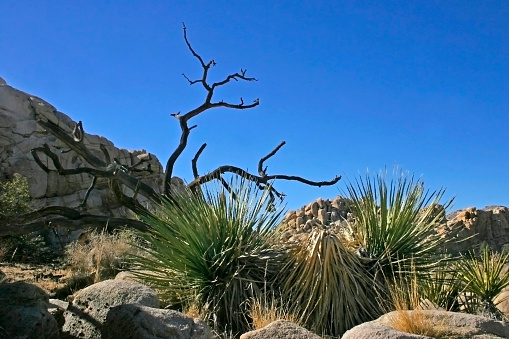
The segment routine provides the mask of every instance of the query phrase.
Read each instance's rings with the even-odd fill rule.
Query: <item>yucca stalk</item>
[[[171,200],[165,201],[155,214],[140,216],[151,228],[150,233],[140,234],[148,244],[146,256],[136,258],[137,266],[136,274],[145,280],[161,292],[161,298],[176,306],[183,304],[199,304],[207,319],[217,330],[238,333],[249,329],[247,316],[248,300],[260,297],[263,290],[279,270],[282,252],[273,248],[269,240],[270,232],[280,222],[282,211],[272,212],[268,209],[270,196],[267,190],[262,192],[245,181],[230,184],[234,191],[234,195],[219,189],[205,188],[204,193],[175,192]]]
[[[380,315],[378,305],[375,299],[373,286],[375,283],[372,276],[365,269],[360,258],[350,251],[345,244],[345,240],[341,239],[339,235],[327,230],[314,229],[305,240],[291,248],[287,265],[282,269],[283,293],[286,300],[293,300],[289,310],[298,317],[298,321],[314,332],[321,334],[336,336],[342,335],[345,331],[361,323],[375,318]]]
[[[505,247],[502,252],[495,252],[490,249],[488,245],[484,244],[481,248],[479,254],[475,251],[471,251],[468,257],[459,260],[455,266],[466,293],[470,298],[466,300],[467,311],[480,314],[498,320],[507,320],[505,316],[497,309],[495,301],[496,297],[509,285],[509,271],[504,271],[504,267],[509,261],[509,250]]]
[[[452,204],[452,199],[442,204],[443,208],[439,208],[440,201],[445,193],[444,189],[431,192],[424,189],[424,182],[402,174],[387,183],[387,175],[379,174],[372,182],[368,175],[365,180],[360,178],[353,184],[348,185],[349,196],[352,201],[351,207],[356,221],[351,227],[353,233],[357,238],[359,244],[359,252],[362,256],[372,260],[373,267],[382,269],[385,276],[396,272],[394,265],[406,272],[412,272],[412,267],[419,273],[426,272],[435,267],[443,260],[445,244],[451,238],[436,234],[435,229],[446,210]]]

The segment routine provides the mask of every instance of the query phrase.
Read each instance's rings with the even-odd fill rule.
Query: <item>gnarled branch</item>
[[[276,195],[283,200],[284,194],[278,192],[270,183],[275,180],[280,180],[297,181],[312,186],[318,186],[316,187],[335,185],[341,178],[341,176],[337,176],[333,179],[329,181],[313,181],[297,176],[293,176],[280,174],[270,175],[266,174],[267,167],[263,170],[263,165],[264,161],[273,156],[285,145],[285,141],[283,141],[272,151],[266,156],[261,158],[258,164],[258,169],[259,175],[255,175],[245,170],[235,166],[229,165],[223,165],[208,173],[202,176],[194,177],[196,178],[187,186],[192,189],[205,183],[216,179],[220,180],[224,185],[225,181],[222,175],[226,173],[230,173],[238,175],[256,184],[259,189],[264,189],[268,187],[272,194]],[[193,171],[196,175],[198,172],[196,165],[199,156],[204,149],[200,149],[193,160]]]
[[[100,148],[104,156],[102,159],[91,152],[84,143],[85,135],[82,122],[78,122],[71,133],[38,114],[37,110],[32,101],[30,103],[32,110],[38,118],[38,123],[47,131],[63,142],[70,149],[64,152],[74,151],[86,161],[90,166],[69,169],[62,167],[58,155],[46,144],[41,147],[34,148],[31,152],[37,164],[46,172],[51,172],[50,167],[41,158],[42,153],[46,156],[60,175],[71,175],[87,173],[93,178],[80,207],[84,205],[98,178],[105,178],[109,180],[111,190],[121,205],[139,213],[146,213],[146,208],[137,200],[140,195],[158,205],[166,198],[171,199],[171,180],[175,163],[187,146],[190,132],[196,125],[189,126],[189,120],[208,110],[215,108],[227,108],[240,110],[254,108],[260,104],[259,99],[255,99],[252,103],[246,104],[241,96],[239,104],[223,101],[213,101],[214,91],[219,87],[226,85],[232,81],[258,81],[253,77],[248,77],[246,68],[228,75],[219,82],[208,83],[209,69],[217,63],[212,59],[206,64],[203,59],[192,47],[187,36],[187,27],[183,25],[184,40],[191,54],[198,59],[203,72],[200,79],[192,80],[183,74],[190,85],[201,83],[206,92],[206,97],[203,103],[184,114],[171,114],[178,120],[181,131],[179,143],[166,162],[163,196],[159,194],[151,187],[133,176],[132,172],[151,171],[149,159],[143,159],[131,166],[121,164],[119,160],[111,157],[105,146],[101,144]],[[65,207],[52,206],[15,218],[0,215],[0,222],[8,226],[0,229],[0,236],[7,235],[25,234],[29,231],[51,228],[56,224],[74,229],[88,226],[95,227],[114,227],[123,225],[145,230],[147,225],[135,220],[90,215]],[[229,173],[240,176],[251,181],[260,189],[269,189],[271,201],[277,197],[283,200],[284,194],[277,191],[272,185],[273,180],[284,180],[297,181],[308,185],[320,187],[337,183],[341,177],[337,176],[331,181],[312,181],[301,177],[280,174],[268,175],[264,162],[276,154],[286,142],[283,141],[273,150],[258,161],[258,176],[236,166],[228,165],[221,166],[207,174],[200,176],[196,165],[207,144],[202,145],[191,162],[194,180],[187,186],[197,193],[199,186],[212,180],[218,180],[231,194],[235,194],[222,175]],[[133,192],[132,197],[125,194],[125,187]],[[15,225],[24,224],[24,226],[16,229]]]
[[[169,158],[166,164],[165,171],[165,179],[164,194],[171,197],[171,179],[173,175],[173,169],[176,161],[180,156],[187,145],[190,130],[196,126],[188,128],[188,121],[194,117],[210,109],[220,107],[235,109],[248,109],[253,108],[259,105],[259,99],[254,100],[252,104],[245,105],[242,97],[239,104],[234,104],[222,101],[212,103],[212,100],[215,89],[228,83],[232,80],[256,81],[257,79],[246,76],[246,70],[242,69],[238,72],[229,75],[223,80],[210,85],[207,81],[208,74],[210,67],[216,65],[214,60],[205,63],[200,55],[194,50],[189,41],[187,35],[187,28],[183,22],[183,27],[184,39],[192,55],[198,59],[203,70],[202,78],[198,80],[191,80],[184,74],[185,79],[192,85],[197,83],[201,83],[207,92],[205,102],[196,108],[182,115],[178,114],[172,114],[179,122],[181,130],[181,136],[179,144]]]
[[[123,218],[114,218],[106,216],[100,216],[80,213],[74,209],[60,206],[49,206],[32,212],[16,216],[7,216],[0,214],[0,224],[3,224],[0,228],[0,237],[5,236],[18,236],[53,228],[58,226],[67,228],[70,230],[74,230],[86,228],[92,228],[97,229],[106,227],[110,230],[124,227],[137,229],[141,231],[148,231],[148,226],[141,221]]]

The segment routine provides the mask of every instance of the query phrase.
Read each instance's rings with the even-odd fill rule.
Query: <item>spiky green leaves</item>
[[[159,290],[163,299],[175,305],[192,302],[202,307],[207,319],[218,329],[239,332],[248,330],[247,308],[249,299],[258,298],[281,267],[282,252],[273,248],[268,238],[271,229],[279,223],[282,211],[273,213],[268,208],[270,196],[268,191],[261,191],[243,181],[232,185],[235,194],[224,194],[221,190],[205,189],[204,193],[176,192],[156,213],[142,217],[151,227],[150,233],[141,235],[148,242],[147,257],[137,257],[138,268],[137,274]]]
[[[500,311],[496,308],[495,299],[509,284],[509,272],[505,267],[509,262],[509,250],[506,248],[500,253],[492,251],[487,245],[482,245],[479,254],[474,251],[470,252],[468,257],[458,261],[455,266],[459,279],[463,285],[463,290],[466,294],[465,305],[470,313],[480,313],[485,316],[499,320],[507,320]]]
[[[425,191],[423,182],[401,174],[387,183],[386,175],[380,174],[371,181],[369,177],[358,180],[353,184],[348,185],[348,190],[352,203],[351,207],[355,216],[355,222],[352,226],[353,232],[357,237],[361,247],[365,252],[367,257],[373,258],[375,263],[383,269],[385,273],[392,274],[395,264],[404,271],[410,272],[412,266],[420,273],[433,267],[441,260],[445,243],[450,239],[435,233],[435,228],[452,202],[448,200],[441,209],[439,203],[444,193],[443,189],[431,192]]]

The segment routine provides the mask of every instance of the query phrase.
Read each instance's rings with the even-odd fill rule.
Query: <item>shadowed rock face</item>
[[[285,339],[297,338],[308,339],[318,339],[321,337],[304,328],[297,325],[291,322],[283,320],[278,320],[268,325],[261,329],[248,332],[241,335],[239,339],[266,339],[270,338]]]
[[[208,327],[202,320],[190,317],[176,311],[167,309],[160,309],[133,304],[125,304],[114,307],[109,311],[101,332],[101,338],[106,339],[114,339],[126,337],[127,332],[130,338],[146,338],[171,339],[175,338],[184,339],[212,339],[213,335]]]
[[[0,284],[0,338],[59,338],[59,330],[57,322],[48,311],[49,299],[47,293],[37,286],[23,282],[13,282]]]

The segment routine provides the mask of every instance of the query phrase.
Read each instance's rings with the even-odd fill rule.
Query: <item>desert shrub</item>
[[[239,333],[249,330],[248,307],[249,301],[260,296],[264,288],[281,268],[282,252],[272,246],[270,239],[271,230],[276,226],[281,218],[282,210],[272,211],[269,190],[261,191],[244,181],[230,183],[232,194],[220,189],[208,187],[203,188],[203,193],[183,192],[174,192],[171,199],[164,202],[156,213],[140,216],[150,227],[150,232],[139,234],[151,245],[146,247],[147,255],[135,258],[137,265],[136,274],[159,292],[161,299],[172,307],[179,307],[191,304],[201,308],[196,312],[205,314],[205,318],[218,332]]]
[[[0,261],[23,262],[52,262],[55,258],[55,252],[46,242],[43,236],[36,234],[30,234],[21,236],[10,236],[0,237]],[[25,213],[30,211],[29,203],[31,198],[30,196],[27,179],[16,173],[12,179],[0,182],[0,214],[7,216],[14,216]]]
[[[283,267],[281,276],[284,299],[291,300],[290,312],[296,315],[298,321],[314,332],[325,335],[339,336],[349,329],[361,323],[375,318],[381,315],[376,299],[374,286],[376,283],[373,277],[366,269],[361,259],[354,253],[353,249],[348,247],[348,242],[338,234],[328,230],[314,229],[305,240],[292,246],[290,250],[287,264]]]
[[[27,179],[16,173],[11,180],[7,180],[3,182],[0,182],[0,214],[10,216],[20,214],[29,211],[29,203],[31,198],[30,196]]]
[[[133,231],[123,230],[109,234],[105,232],[91,232],[85,241],[76,241],[67,246],[65,252],[65,261],[72,272],[72,276],[70,282],[81,288],[83,284],[93,283],[112,278],[120,271],[125,270],[129,267],[129,259],[131,255],[138,253],[138,249],[135,245],[136,241]]]
[[[509,271],[504,270],[504,266],[509,262],[509,249],[505,246],[501,252],[496,252],[490,249],[488,245],[483,244],[478,251],[473,250],[456,263],[455,267],[464,292],[462,297],[463,305],[467,312],[482,315],[497,320],[508,320],[500,310],[496,306],[495,299],[509,284]]]

